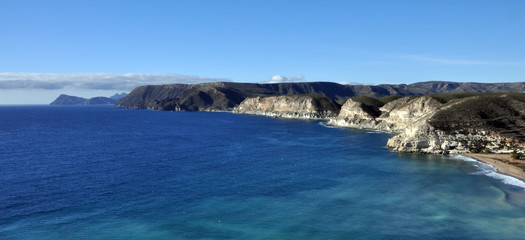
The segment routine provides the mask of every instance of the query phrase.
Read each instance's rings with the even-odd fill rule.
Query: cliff
[[[336,117],[339,113],[340,105],[332,99],[318,95],[286,95],[284,96],[258,97],[248,98],[241,103],[234,111],[236,113],[259,115],[284,118],[313,119],[324,119]]]
[[[137,87],[127,96],[115,103],[117,107],[161,110],[178,111],[231,111],[247,98],[262,96],[271,96],[301,94],[319,94],[333,99],[342,102],[356,94],[352,87],[335,83],[325,82],[312,82],[269,84],[241,83],[225,82],[219,82],[215,83],[207,83],[190,85],[186,84],[177,84],[145,86]]]
[[[49,104],[52,105],[93,105],[110,104],[114,104],[118,101],[117,100],[105,97],[96,97],[88,99],[79,97],[62,94]]]
[[[367,128],[372,129],[376,128],[377,124],[376,117],[374,113],[375,112],[373,107],[360,102],[358,102],[352,99],[348,99],[345,103],[341,108],[339,115],[335,119],[330,119],[329,124],[336,126],[342,127],[359,128]]]
[[[250,83],[216,82],[217,83],[186,84],[151,85],[138,87],[115,104],[116,107],[176,111],[230,111],[247,98],[262,96],[270,96],[304,94],[317,94],[328,97],[341,104],[351,97],[360,96],[365,96],[377,98],[388,96],[409,96],[438,93],[512,91],[525,91],[525,83],[465,83],[443,82],[426,82],[410,84],[386,85],[344,85],[328,82],[307,82],[264,84]]]
[[[345,127],[353,127],[380,130],[396,134],[386,145],[396,151],[405,152],[434,153],[457,153],[486,151],[487,152],[510,152],[515,149],[523,149],[525,140],[525,93],[461,93],[459,94],[446,94],[399,98],[388,102],[372,105],[350,99],[342,106],[339,116],[329,121],[330,125]],[[379,113],[369,110],[371,109],[379,109]]]

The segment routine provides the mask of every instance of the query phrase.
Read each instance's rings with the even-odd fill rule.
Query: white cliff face
[[[308,96],[273,96],[271,97],[262,97],[248,98],[241,103],[233,112],[238,113],[269,116],[271,117],[288,118],[311,119],[324,119],[333,118],[338,115],[339,107],[333,100],[331,105],[329,102],[320,103],[319,100],[314,97]]]
[[[329,124],[342,127],[349,127],[373,129],[390,132],[415,131],[431,117],[439,108],[442,104],[430,97],[418,97],[414,98],[406,97],[389,102],[379,109],[382,114],[378,117],[374,117],[369,111],[364,110],[368,107],[363,104],[349,99],[342,107],[340,113],[337,118],[329,120]]]
[[[427,120],[429,119],[438,111],[442,104],[433,98],[426,96],[418,97],[413,98],[407,97],[398,99],[388,103],[381,107],[380,110],[382,114],[377,119],[380,123],[377,127],[382,130],[394,132],[406,132],[409,134],[414,134],[421,126],[426,124]]]
[[[450,105],[446,106],[429,96],[423,96],[419,97],[408,97],[402,98],[389,102],[379,109],[381,113],[380,117],[375,118],[364,110],[365,106],[350,99],[342,106],[341,111],[338,117],[329,121],[331,125],[343,127],[362,128],[379,130],[398,134],[388,140],[387,147],[400,152],[435,153],[449,153],[456,154],[469,152],[474,149],[478,151],[488,150],[492,152],[507,153],[520,146],[511,139],[505,138],[486,130],[472,129],[466,129],[462,131],[447,132],[435,129],[429,122],[433,115],[445,107],[450,107]]]
[[[475,149],[477,151],[489,151],[495,153],[511,153],[514,149],[524,147],[512,140],[484,130],[473,130],[460,132],[456,131],[446,133],[446,132],[429,128],[421,128],[413,134],[402,133],[389,139],[386,146],[396,151],[405,152],[430,153],[448,153],[453,154],[468,153]]]
[[[368,112],[364,110],[364,106],[362,103],[356,102],[349,98],[341,108],[339,115],[335,118],[329,120],[328,124],[334,126],[356,128],[364,128],[375,129],[378,123],[372,115]]]

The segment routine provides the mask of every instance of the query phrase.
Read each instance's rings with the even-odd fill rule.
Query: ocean
[[[0,239],[525,239],[525,184],[513,178],[498,174],[488,165],[463,157],[395,153],[384,147],[390,135],[378,132],[327,127],[320,121],[287,120],[219,112],[172,112],[117,109],[110,106],[1,106],[0,111]]]

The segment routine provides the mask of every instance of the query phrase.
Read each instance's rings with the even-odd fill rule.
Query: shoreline
[[[498,173],[516,178],[521,181],[525,182],[525,167],[523,168],[518,167],[509,163],[525,164],[525,161],[516,160],[511,158],[509,154],[488,154],[466,153],[459,154],[460,155],[465,156],[490,165],[497,169]],[[241,113],[237,112],[233,109],[224,111],[209,110],[199,111],[200,112],[223,112],[227,113],[236,114],[258,116],[276,118],[288,120],[296,120],[317,121],[324,122],[323,126],[331,128],[345,128],[365,130],[389,134],[393,134],[393,132],[382,130],[377,129],[361,128],[338,126],[339,125],[329,124],[331,118],[312,118],[290,117],[275,116],[264,114],[259,114]],[[159,111],[160,110],[148,109],[149,110]],[[415,154],[421,154],[420,152]]]
[[[472,158],[479,161],[490,165],[496,168],[498,173],[499,173],[513,177],[525,182],[525,170],[519,167],[510,164],[510,162],[515,163],[525,163],[525,161],[515,160],[510,157],[510,154],[483,154],[465,153],[461,155]]]

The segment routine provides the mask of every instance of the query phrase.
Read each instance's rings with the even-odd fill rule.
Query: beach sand
[[[509,154],[475,154],[469,153],[471,154],[461,154],[475,159],[493,166],[497,169],[499,173],[515,177],[525,181],[525,160],[516,160],[511,158]]]

